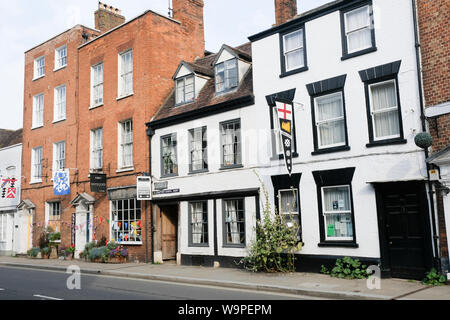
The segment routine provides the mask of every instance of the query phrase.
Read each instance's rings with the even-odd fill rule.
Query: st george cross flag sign
[[[56,171],[53,177],[54,195],[66,195],[70,194],[70,184],[69,169],[64,169],[66,170],[60,170]]]
[[[286,167],[288,171],[289,175],[291,175],[292,167],[292,107],[293,109],[292,103],[288,103],[279,101],[275,101],[278,117],[280,128],[281,141],[283,145],[283,150]]]

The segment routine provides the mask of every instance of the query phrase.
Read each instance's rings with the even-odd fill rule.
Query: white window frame
[[[365,5],[367,6],[360,7],[345,13],[344,12],[345,38],[347,45],[347,54],[351,54],[357,52],[367,49],[371,48],[373,46],[372,39],[372,33],[370,33],[370,45],[366,47],[357,48],[351,51],[349,50],[349,46],[348,35],[352,33],[360,31],[368,28],[370,31],[372,28],[372,24],[370,5]],[[362,27],[353,30],[349,30],[347,20],[347,15],[348,15],[356,11],[362,11],[363,7],[367,10],[369,23]]]
[[[175,89],[175,96],[176,105],[180,105],[189,103],[195,100],[195,79],[194,75],[190,75],[185,77],[183,77],[175,80],[176,84]],[[192,79],[192,89],[191,94],[192,92],[192,97],[190,100],[186,100],[186,80],[189,80],[187,79]],[[178,87],[180,84],[183,88],[183,96],[181,100],[179,102],[179,92]]]
[[[91,67],[91,86],[90,90],[91,94],[91,102],[90,104],[91,108],[97,107],[103,105],[104,101],[103,96],[104,72],[104,68],[103,61],[92,66]],[[101,67],[101,83],[99,80],[98,82],[99,76],[95,74],[99,72],[100,65]],[[101,97],[100,95],[98,92],[101,92]],[[98,100],[97,102],[95,101]]]
[[[42,127],[44,124],[44,93],[39,93],[41,94],[34,95],[33,98],[33,105],[32,124],[32,129]],[[42,103],[40,104],[36,103],[39,101],[40,97],[42,97]],[[37,109],[39,105],[40,109]]]
[[[97,171],[102,170],[103,166],[103,129],[102,127],[90,130],[90,167],[91,171]],[[100,143],[96,143],[96,138],[100,138]],[[96,132],[100,131],[101,133],[97,136]]]
[[[216,94],[220,94],[229,92],[233,90],[238,87],[239,87],[239,63],[237,58],[233,58],[216,64],[214,69],[215,75],[215,90]],[[234,86],[231,85],[229,79],[231,78],[229,75],[229,70],[233,70],[233,68],[228,68],[227,70],[227,65],[231,63],[232,61],[235,65],[236,69],[236,85]],[[221,91],[218,91],[218,83],[217,81],[218,67],[222,65],[224,70],[223,69],[224,76],[222,84],[223,88]]]
[[[66,100],[67,94],[67,89],[65,84],[55,87],[54,92],[54,118],[53,122],[56,122],[61,121],[66,119],[66,104],[67,98]],[[59,92],[60,90],[64,90],[64,94],[61,101],[57,100],[60,98]]]
[[[42,168],[43,152],[43,148],[41,147],[36,147],[32,149],[31,156],[31,174],[30,183],[38,183],[42,182]],[[40,173],[39,177],[35,174]],[[38,165],[40,169],[36,170]],[[39,159],[38,155],[40,155]]]
[[[298,197],[298,189],[296,188],[292,188],[294,189],[282,189],[278,190],[278,211],[279,213],[284,215],[288,215],[292,214],[293,215],[297,215],[299,214],[299,210]],[[295,200],[297,203],[297,211],[295,212],[282,212],[282,200],[281,202],[282,195],[280,195],[284,192],[295,192]]]
[[[328,237],[326,214],[349,214],[351,219],[353,218],[352,213],[352,198],[350,184],[345,184],[347,185],[325,186],[321,187],[321,200],[323,220],[325,240],[328,241],[354,241],[354,235],[351,237]],[[325,209],[325,198],[324,194],[325,194],[324,190],[329,189],[344,188],[344,187],[348,189],[349,202],[350,210],[345,210],[331,211],[327,212]],[[354,222],[352,219],[352,229],[354,226]]]
[[[67,66],[67,56],[68,58],[67,49],[67,45],[63,45],[55,49],[55,67],[54,71],[58,70]],[[65,56],[60,56],[60,52],[64,49],[65,51]],[[65,62],[63,65],[62,60],[65,60]]]
[[[118,147],[118,169],[121,170],[126,169],[130,169],[134,167],[133,148],[133,123],[132,119],[126,119],[128,120],[120,121],[118,127],[118,131],[119,135],[118,136],[119,140]],[[131,144],[131,164],[125,164],[124,161],[124,151],[125,145],[128,145]],[[125,127],[127,123],[130,123],[131,133],[130,131],[131,141],[125,141],[124,132]]]
[[[134,93],[133,88],[134,83],[133,82],[134,71],[133,54],[133,49],[128,49],[118,54],[118,98],[122,98],[133,94]],[[122,63],[123,57],[128,54],[131,54],[131,71],[130,71],[126,73],[122,74]],[[121,79],[130,74],[131,74],[131,88],[129,92],[124,92],[123,84],[123,80]]]
[[[189,172],[192,173],[200,171],[204,171],[208,170],[207,151],[208,153],[207,138],[207,126],[202,126],[204,127],[199,127],[188,130],[188,136],[189,158]],[[194,169],[193,156],[194,146],[199,143],[201,144],[201,154],[202,168],[198,169]],[[201,140],[195,140],[195,134],[201,130]],[[202,147],[204,142],[206,142],[206,147]],[[199,151],[198,149],[194,151]]]
[[[4,213],[2,214],[0,214],[0,242],[6,242],[7,240],[7,234],[8,218],[8,214]]]
[[[369,93],[369,101],[371,117],[372,124],[372,128],[373,140],[376,141],[391,139],[397,138],[401,137],[400,130],[401,130],[400,123],[400,119],[401,115],[399,111],[399,105],[397,89],[397,84],[395,79],[370,84],[368,89]],[[399,133],[395,135],[376,137],[375,123],[375,119],[374,115],[377,114],[393,111],[393,110],[397,110],[399,122]],[[373,110],[373,106],[372,87],[380,86],[387,83],[393,83],[395,93],[395,97],[396,105],[393,107],[383,109],[375,111]]]
[[[33,80],[35,80],[41,78],[45,76],[45,55],[44,55],[34,59],[34,69]],[[43,65],[39,65],[40,61],[43,61]],[[42,74],[40,74],[40,70],[42,70]]]
[[[305,67],[304,43],[304,30],[302,29],[298,29],[298,30],[291,32],[287,34],[283,35],[283,51],[285,66],[285,70],[286,72]],[[297,65],[291,68],[287,68],[287,56],[290,52],[291,53],[296,51],[301,51],[301,52],[303,56],[303,64],[299,65]],[[300,33],[300,35],[302,46],[300,46],[289,51],[286,51],[286,37],[295,33]]]
[[[113,210],[114,205],[113,202],[117,201],[130,201],[134,200],[135,201],[134,208],[134,215],[136,218],[136,207],[139,202],[140,208],[139,207],[140,213],[140,219],[131,220],[130,218],[127,222],[128,224],[128,230],[130,230],[130,222],[135,222],[135,226],[137,223],[137,221],[141,221],[142,226],[140,228],[141,232],[140,234],[142,240],[143,236],[143,224],[144,226],[143,218],[143,214],[142,209],[143,201],[136,200],[135,198],[131,198],[133,199],[112,200],[108,201],[110,202],[110,221],[111,223],[109,228],[110,234],[110,239],[114,239],[116,243],[117,241],[118,243],[118,239],[116,239],[113,229],[116,225],[115,222],[119,222],[119,221],[114,219]],[[132,245],[142,245],[143,241],[128,241],[122,240],[124,241],[120,241],[121,244]],[[120,222],[124,223],[124,220],[120,221]],[[120,234],[120,231],[117,233]]]
[[[57,170],[62,170],[66,168],[66,145],[65,141],[60,141],[53,144],[53,176]],[[64,166],[60,167],[61,162],[63,162]],[[61,153],[63,154],[63,158],[60,158]],[[62,150],[60,149],[58,148],[62,148]]]
[[[323,145],[321,139],[321,137],[319,127],[322,124],[339,121],[344,121],[344,131],[345,129],[345,117],[344,106],[343,93],[344,92],[340,91],[334,93],[322,95],[314,98],[315,118],[316,118],[315,123],[315,128],[317,136],[317,140],[318,148],[321,149],[336,147],[341,146],[345,146],[346,144],[346,139],[344,136],[344,141],[340,143],[336,143],[327,145]],[[317,103],[317,99],[320,99],[334,95],[337,96],[338,94],[341,98],[342,116],[325,120],[318,121],[318,114]]]

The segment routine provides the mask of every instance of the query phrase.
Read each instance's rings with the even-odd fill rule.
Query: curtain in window
[[[378,85],[371,86],[372,105],[372,109],[374,128],[374,134],[376,138],[390,136],[398,136],[400,133],[398,113],[397,100],[395,86],[395,82],[389,82]]]
[[[195,129],[190,131],[191,139],[190,151],[191,157],[191,163],[192,169],[193,171],[198,170],[204,169],[203,164],[203,128],[197,128]]]
[[[338,187],[334,188],[325,188],[323,193],[324,197],[323,201],[324,203],[325,228],[328,237],[353,237],[352,223],[351,218],[351,210],[349,188],[347,187]]]
[[[169,174],[176,173],[177,169],[176,143],[176,137],[177,136],[173,135],[172,136],[163,138],[162,141],[162,152],[163,170],[164,174]]]
[[[303,44],[303,30],[298,30],[300,31],[294,32],[284,36],[284,43],[285,49],[284,47],[285,54],[286,70],[291,70],[300,67],[304,65]]]
[[[237,208],[238,202],[236,201],[225,201],[226,225],[228,226],[227,230],[229,243],[235,244],[239,244],[241,243],[240,238],[241,229],[240,231],[241,224],[239,223],[238,206]]]
[[[203,206],[204,206],[204,203],[200,202],[195,202],[197,203],[191,203],[191,212],[192,234],[192,242],[195,244],[200,244],[205,242],[205,237],[204,239],[205,231],[205,227],[204,223],[206,220],[206,218]]]
[[[280,203],[281,213],[288,214],[293,214],[298,213],[297,198],[297,191],[295,190],[282,190],[284,191],[280,191]]]
[[[227,125],[226,125],[222,135],[223,143],[223,150],[224,164],[225,166],[234,164],[233,145],[233,128]]]
[[[340,93],[321,97],[316,99],[317,122],[318,130],[319,146],[324,146],[345,143],[345,128],[342,99],[341,95]]]
[[[351,52],[364,49],[372,46],[370,24],[369,7],[366,7],[361,8],[357,9],[346,14],[347,34],[348,48],[348,52]]]

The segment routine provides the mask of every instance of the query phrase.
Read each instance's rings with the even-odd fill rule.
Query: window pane
[[[373,103],[372,107],[374,111],[389,108],[396,107],[397,103],[396,92],[394,82],[387,82],[380,84],[371,86],[372,103]]]
[[[364,29],[352,32],[347,35],[348,43],[348,52],[352,52],[357,50],[361,50],[372,46],[371,31],[368,27]]]
[[[290,70],[304,66],[304,59],[303,50],[295,50],[285,55],[286,59],[286,70]]]
[[[343,211],[350,211],[350,201],[349,188],[345,186],[344,187],[324,188],[323,190],[324,200],[323,198],[324,204],[324,212]]]
[[[324,123],[318,125],[319,137],[319,144],[322,148],[324,146],[345,143],[345,129],[344,120],[339,120],[335,121]]]
[[[365,7],[359,8],[348,13],[346,13],[347,31],[348,32],[350,32],[370,25],[370,20],[368,8],[366,5]]]
[[[301,30],[294,32],[284,36],[284,38],[285,52],[287,52],[303,47],[303,33]]]
[[[388,136],[398,136],[400,133],[399,121],[398,116],[398,110],[394,110],[390,111],[381,113],[377,113],[373,115],[375,135],[376,139],[377,138]]]
[[[297,191],[298,190],[295,189],[291,190],[286,190],[280,191],[280,213],[291,214],[299,213],[298,212],[297,195]]]
[[[334,94],[316,98],[317,121],[322,121],[330,119],[334,119],[343,116],[343,112],[342,97],[340,93]]]
[[[225,200],[224,203],[225,210],[224,215],[225,219],[226,243],[231,244],[245,244],[245,220],[244,205],[243,200]]]

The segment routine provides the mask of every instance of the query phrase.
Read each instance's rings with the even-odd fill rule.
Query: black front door
[[[425,272],[431,268],[432,262],[430,227],[426,191],[424,182],[403,182],[399,183],[384,183],[376,186],[377,194],[382,267],[383,271],[388,272],[393,277],[419,279],[423,279]]]

